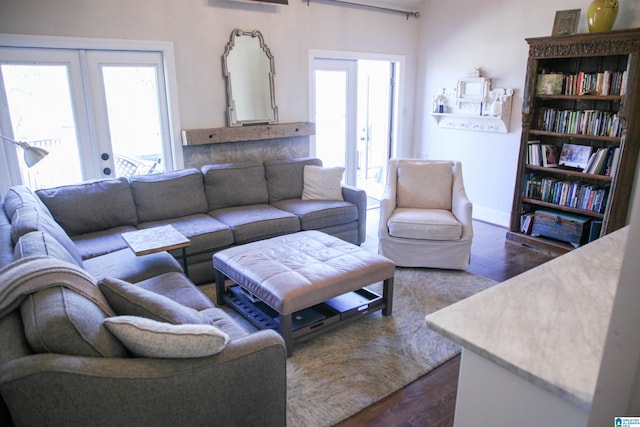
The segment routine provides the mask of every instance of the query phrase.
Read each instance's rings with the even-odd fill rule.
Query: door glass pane
[[[116,176],[126,176],[160,172],[164,171],[163,147],[161,127],[161,115],[159,105],[158,82],[156,68],[152,66],[102,66],[102,75],[106,100],[110,140],[116,167]]]
[[[375,199],[380,199],[383,191],[386,174],[386,165],[390,140],[391,70],[391,63],[387,61],[377,61],[359,60],[358,65],[358,161],[357,187],[367,190],[367,195]]]
[[[337,166],[345,166],[347,115],[347,71],[316,70],[315,74],[316,90],[316,155],[323,161],[323,165],[328,167]]]
[[[2,64],[1,69],[15,139],[27,142],[31,145],[41,147],[49,151],[49,155],[30,169],[24,163],[22,150],[16,146],[23,183],[33,189],[56,186],[81,181],[82,175],[79,156],[77,136],[68,75],[68,67],[64,65],[34,65]]]

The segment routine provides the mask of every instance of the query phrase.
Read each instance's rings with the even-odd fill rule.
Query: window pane
[[[82,177],[77,141],[76,128],[69,84],[67,65],[27,65],[3,64],[1,69],[15,138],[43,148],[49,151],[49,155],[30,169],[24,163],[22,150],[16,146],[23,183],[33,189],[56,186],[81,181]]]
[[[144,174],[164,171],[163,150],[157,76],[155,66],[102,66],[102,73],[107,109],[110,140],[116,165],[116,176],[128,176],[136,174]]]

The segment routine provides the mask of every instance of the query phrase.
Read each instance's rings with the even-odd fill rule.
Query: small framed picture
[[[576,33],[580,17],[581,9],[573,9],[567,10],[557,11],[555,17],[552,33],[552,36],[568,35]]]

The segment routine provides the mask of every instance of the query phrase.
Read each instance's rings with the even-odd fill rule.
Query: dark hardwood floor
[[[339,427],[364,426],[397,426],[408,427],[413,426],[448,427],[453,425],[460,360],[459,354],[431,372],[391,395],[338,424]],[[471,263],[467,271],[501,282],[539,265],[553,258],[551,255],[505,241],[506,229],[495,225],[474,221],[474,237],[472,248]],[[371,249],[377,248],[377,234],[378,214],[377,209],[369,209],[367,217],[367,240],[364,245]]]

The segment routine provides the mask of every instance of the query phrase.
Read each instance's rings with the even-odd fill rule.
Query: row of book
[[[579,95],[588,94],[605,96],[610,95],[624,95],[626,87],[626,71],[603,71],[605,72],[593,73],[578,72],[577,74],[570,74],[565,76],[564,93],[568,95]]]
[[[622,133],[622,121],[617,113],[598,110],[562,110],[550,108],[542,108],[539,110],[538,123],[537,125],[540,130],[552,132],[575,134],[597,136],[620,137]]]
[[[600,148],[594,151],[591,146],[585,145],[563,144],[561,151],[558,146],[551,144],[543,144],[538,140],[533,140],[528,142],[527,164],[531,165],[547,167],[565,166],[574,170],[588,174],[611,176],[615,176],[619,163],[620,151],[620,147],[610,147]]]
[[[617,173],[617,169],[619,161],[620,151],[620,147],[610,147],[608,148],[600,148],[591,154],[587,163],[583,171],[585,173],[601,175],[613,176]]]
[[[577,181],[560,180],[555,178],[544,177],[536,175],[528,175],[525,179],[525,183],[523,195],[526,198],[533,199],[555,204],[561,206],[566,206],[599,213],[604,213],[609,192],[608,186],[604,187]]]
[[[589,73],[582,71],[574,74],[552,73],[538,75],[536,89],[536,93],[552,95],[556,94],[571,95],[592,95],[605,96],[612,95],[621,96],[626,94],[627,71],[607,71]]]

